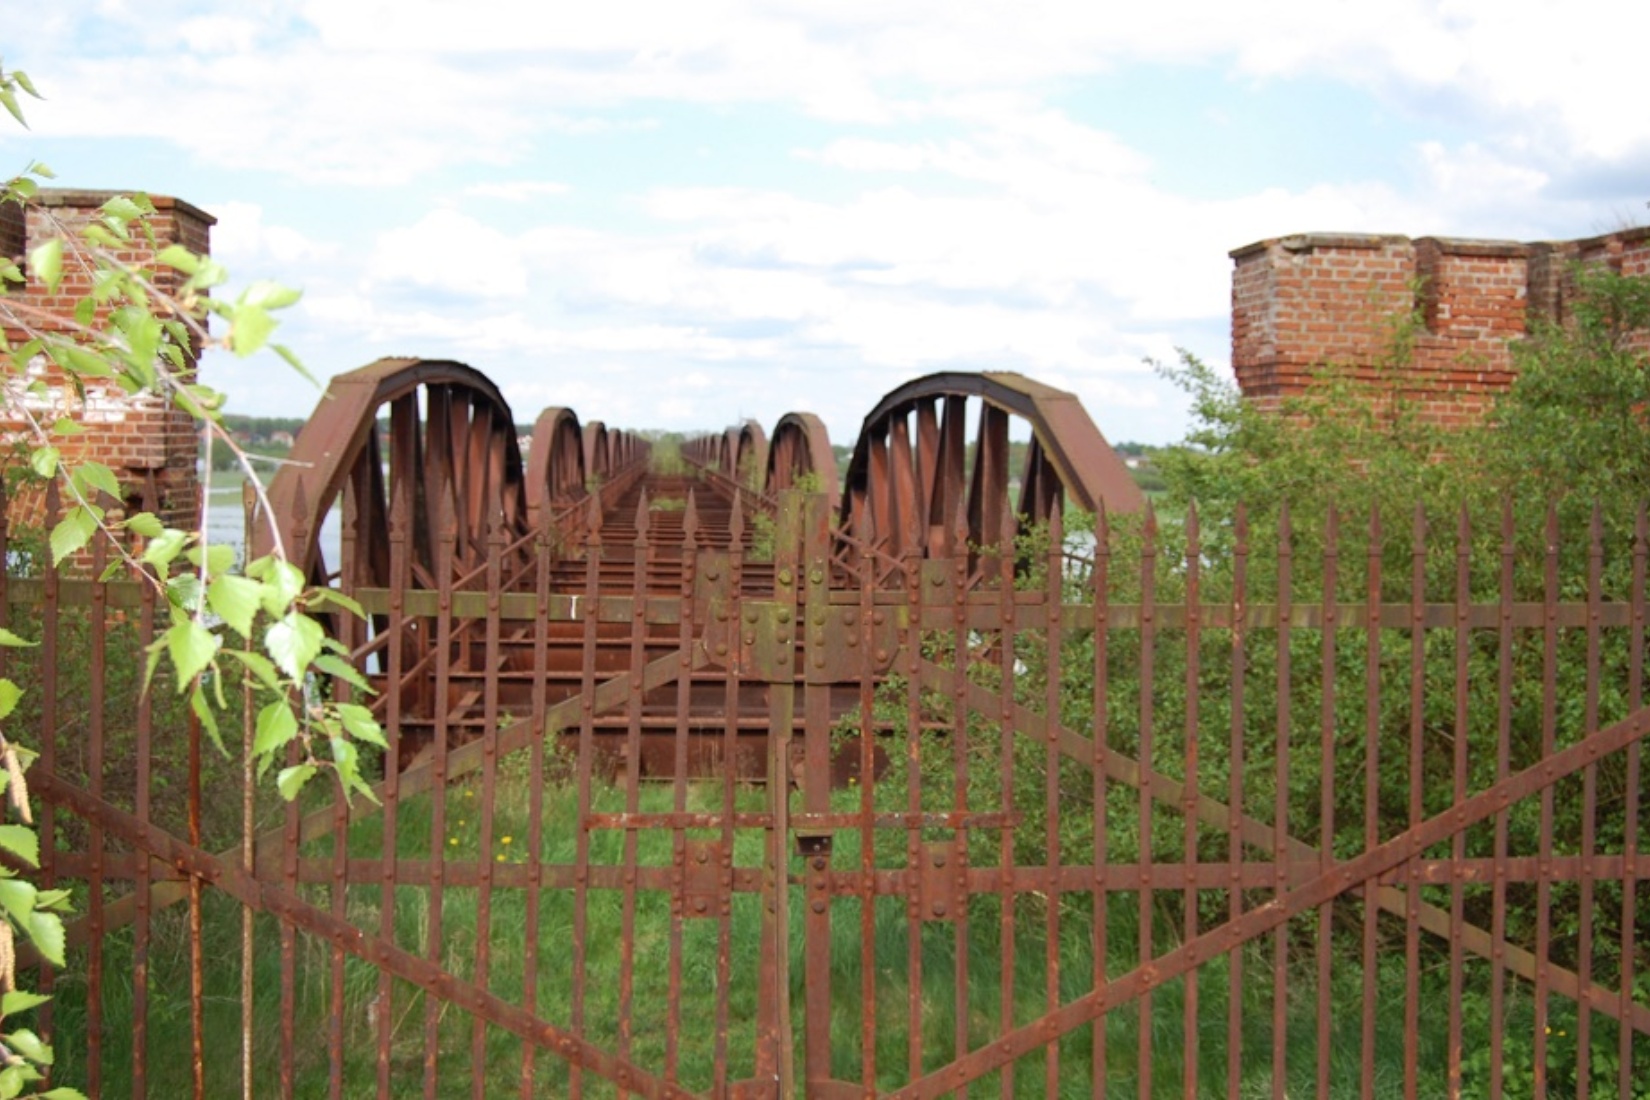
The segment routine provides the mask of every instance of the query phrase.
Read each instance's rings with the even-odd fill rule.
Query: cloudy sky
[[[521,422],[554,403],[621,426],[689,429],[812,409],[845,444],[877,398],[903,380],[942,369],[1013,369],[1078,393],[1109,439],[1167,442],[1185,430],[1184,403],[1146,364],[1185,348],[1218,365],[1228,362],[1229,249],[1266,237],[1320,229],[1536,239],[1579,237],[1645,221],[1650,190],[1650,112],[1644,111],[1640,53],[1650,41],[1650,4],[1577,0],[1155,0],[1139,4],[1072,0],[595,0],[235,0],[0,0],[8,32],[0,61],[28,72],[48,101],[29,105],[31,132],[0,127],[0,172],[44,159],[68,186],[141,189],[183,197],[218,216],[213,249],[239,279],[278,278],[307,292],[281,334],[322,377],[395,353],[461,359],[497,379]],[[307,415],[318,395],[270,363],[216,356],[206,373],[247,414]]]

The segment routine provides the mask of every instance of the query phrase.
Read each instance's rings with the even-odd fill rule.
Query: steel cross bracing
[[[136,704],[134,767],[112,717],[73,733],[76,684],[58,658],[72,623],[90,616],[94,698],[111,708],[110,644],[154,640],[154,600],[136,587],[60,576],[8,583],[0,609],[42,617],[40,758],[30,780],[43,805],[41,879],[85,892],[70,962],[88,977],[59,996],[60,1077],[98,1092],[175,1096],[175,1057],[151,1004],[170,988],[167,906],[187,903],[188,1089],[232,1095],[243,1068],[205,1054],[212,1015],[229,1003],[260,1095],[825,1097],[1202,1093],[1500,1095],[1526,1079],[1543,1089],[1629,1096],[1650,1059],[1642,690],[1648,538],[1641,520],[1626,594],[1606,599],[1596,530],[1582,581],[1560,583],[1557,539],[1547,538],[1541,591],[1518,590],[1507,566],[1495,600],[1475,602],[1464,566],[1451,592],[1429,591],[1420,519],[1408,586],[1370,550],[1357,583],[1331,518],[1315,592],[1300,591],[1289,516],[1263,558],[1241,513],[1219,553],[1205,546],[1195,510],[1163,531],[1074,397],[1013,375],[935,375],[900,386],[874,406],[840,475],[819,418],[791,412],[768,433],[753,420],[659,454],[645,437],[545,409],[523,455],[513,415],[492,383],[462,364],[389,359],[336,380],[273,489],[270,534],[313,580],[349,592],[368,614],[330,623],[369,680],[391,744],[372,804],[312,795],[282,807],[245,773],[251,816],[214,813],[212,766],[197,729],[159,730],[148,703]],[[213,897],[270,920],[248,924],[242,997],[213,992],[217,947],[242,933]],[[1461,655],[1447,683],[1421,674],[1429,644]],[[1099,515],[1093,535],[1066,544],[1067,506]],[[1560,683],[1560,650],[1582,653],[1581,680]],[[1502,560],[1513,560],[1513,516],[1502,517]],[[156,805],[159,783],[191,797]]]

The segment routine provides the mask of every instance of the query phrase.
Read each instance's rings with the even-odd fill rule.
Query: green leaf
[[[315,377],[304,365],[294,352],[286,346],[281,344],[270,344],[271,348],[290,366],[313,385],[319,388],[319,382]]]
[[[242,294],[238,303],[242,306],[255,306],[269,311],[288,307],[300,300],[303,292],[266,280],[261,280],[251,284]]]
[[[41,1094],[39,1100],[89,1100],[86,1096],[78,1090],[71,1087],[60,1087]]]
[[[278,772],[276,783],[279,793],[288,801],[293,800],[317,770],[316,766],[307,764],[287,767]]]
[[[251,638],[254,620],[260,608],[262,587],[257,581],[225,572],[213,577],[208,588],[207,605],[243,638]]]
[[[118,500],[122,495],[122,487],[112,470],[104,464],[93,461],[87,461],[74,468],[73,479],[84,495],[91,496],[87,489],[96,489]]]
[[[211,662],[221,645],[221,638],[193,619],[187,619],[173,625],[165,634],[167,650],[176,670],[180,690],[186,688]]]
[[[196,546],[190,548],[186,555],[187,560],[200,569],[204,559],[207,572],[214,575],[228,573],[235,565],[235,551],[231,546],[221,544],[204,547]]]
[[[12,1100],[20,1094],[26,1082],[25,1071],[27,1067],[20,1064],[7,1067],[0,1071],[0,1100]]]
[[[33,867],[39,867],[39,838],[33,829],[27,826],[12,824],[0,825],[0,846]]]
[[[253,754],[259,756],[273,752],[286,744],[297,735],[298,725],[289,703],[284,700],[268,704],[260,710],[256,720]]]
[[[33,941],[43,956],[60,968],[64,966],[64,950],[66,942],[63,922],[57,914],[45,911],[38,906],[28,921],[29,938]]]
[[[316,670],[343,680],[363,692],[371,693],[372,689],[366,680],[354,666],[332,654],[324,653],[315,658],[314,666]]]
[[[71,418],[65,417],[59,417],[52,425],[50,429],[53,435],[72,436],[83,434],[88,430],[85,425]]]
[[[22,690],[10,679],[0,678],[0,721],[10,715],[22,695]]]
[[[288,562],[280,561],[270,555],[247,564],[246,574],[264,582],[263,602],[265,610],[273,617],[284,616],[292,603],[303,590],[305,581],[302,571]]]
[[[8,112],[13,116],[16,121],[27,129],[28,125],[23,115],[14,95],[9,88],[0,85],[0,105],[4,105]]]
[[[237,356],[246,357],[261,349],[277,326],[277,322],[262,307],[247,305],[235,308],[231,322],[230,341],[232,349]]]
[[[21,70],[13,70],[9,75],[27,94],[38,99],[42,98],[26,73]],[[43,166],[36,164],[32,170],[40,172]]]
[[[37,892],[33,884],[18,878],[0,879],[0,905],[11,918],[13,923],[19,926],[25,926],[35,909]],[[6,1007],[2,1012],[8,1016],[12,1010]]]
[[[201,269],[202,259],[187,248],[174,244],[162,250],[156,257],[157,262],[191,276],[196,275]]]
[[[49,293],[56,293],[62,277],[63,245],[61,238],[54,237],[38,245],[29,251],[29,268],[45,286]]]
[[[126,524],[127,528],[134,533],[148,539],[160,538],[164,528],[160,520],[150,512],[140,512],[128,517]]]
[[[181,573],[168,579],[166,586],[168,598],[174,607],[192,614],[198,608],[202,593],[199,574],[193,573]]]
[[[26,1011],[51,1000],[49,996],[21,990],[0,994],[0,1015],[9,1016]]]
[[[86,507],[78,506],[71,509],[53,529],[49,540],[54,566],[86,546],[96,529],[99,517]]]
[[[55,447],[47,445],[35,448],[29,456],[30,466],[37,475],[44,479],[51,479],[56,473],[60,457],[60,451]]]
[[[292,612],[270,626],[264,636],[264,649],[282,671],[294,679],[300,679],[321,651],[324,634],[319,623],[298,612]]]
[[[280,693],[283,689],[274,665],[261,654],[250,650],[226,649],[224,655],[239,662],[247,669],[267,688],[274,693]]]
[[[190,692],[190,706],[192,711],[200,721],[203,728],[221,755],[228,757],[227,749],[223,742],[217,719],[209,704],[205,691],[198,688]],[[221,677],[213,677],[213,686],[220,691],[220,705],[222,705],[221,694]]]
[[[52,1049],[29,1029],[19,1029],[4,1036],[8,1046],[17,1053],[40,1065],[52,1065]]]
[[[337,712],[345,730],[352,736],[362,741],[387,749],[388,745],[381,728],[369,708],[355,704],[343,703],[337,705]]]
[[[39,644],[23,638],[6,628],[0,627],[0,646],[15,647],[32,647]]]
[[[365,619],[365,612],[359,602],[335,589],[325,588],[316,590],[307,600],[307,606],[312,610],[324,610],[331,606],[347,611],[358,618]]]
[[[153,538],[146,546],[141,560],[146,564],[152,565],[164,572],[184,548],[189,538],[186,532],[175,529],[165,529]]]
[[[130,197],[124,196],[115,196],[105,202],[101,208],[105,215],[120,221],[131,221],[144,215],[146,211],[137,201],[141,196]]]

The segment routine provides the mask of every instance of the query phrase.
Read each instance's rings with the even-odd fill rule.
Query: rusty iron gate
[[[333,626],[370,680],[391,741],[376,806],[313,793],[283,805],[162,695],[138,696],[128,666],[156,634],[153,590],[50,572],[4,582],[8,625],[42,639],[37,661],[4,656],[32,699],[44,882],[77,891],[68,971],[39,970],[61,1080],[97,1095],[810,1097],[1640,1095],[1650,1075],[1650,869],[1642,852],[1646,527],[1561,540],[1555,516],[1385,532],[1369,517],[1153,517],[1117,494],[1075,400],[1013,376],[938,375],[895,390],[867,418],[839,494],[822,426],[793,413],[768,438],[753,422],[651,457],[644,441],[547,409],[524,463],[501,397],[460,365],[391,361],[339,379],[301,477],[276,486],[281,536],[316,581],[349,590],[369,615]],[[1067,502],[1100,511],[1093,531],[1065,532]]]

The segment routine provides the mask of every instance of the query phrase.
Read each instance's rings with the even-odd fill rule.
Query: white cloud
[[[492,198],[510,202],[525,202],[537,198],[555,197],[567,194],[572,189],[568,184],[552,181],[539,181],[517,180],[513,181],[499,181],[473,184],[466,187],[463,192],[467,196],[482,198]]]

